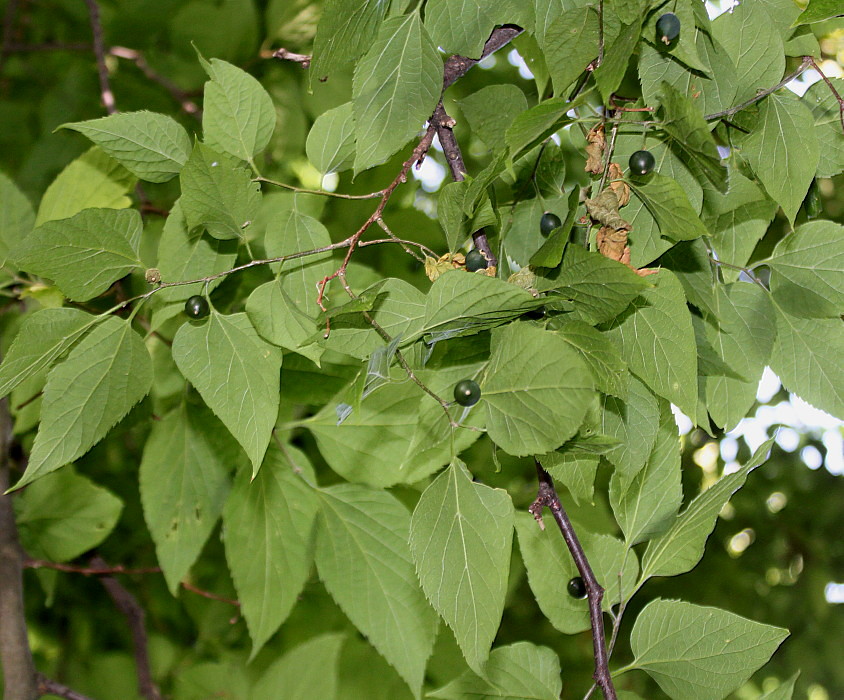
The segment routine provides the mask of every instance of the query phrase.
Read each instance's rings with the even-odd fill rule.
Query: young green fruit
[[[567,590],[570,596],[577,599],[583,599],[587,595],[585,583],[582,577],[577,576],[571,579],[567,585]]]
[[[454,396],[455,400],[459,405],[467,407],[475,405],[479,400],[481,396],[481,391],[479,386],[474,380],[468,379],[464,379],[457,383],[454,388]]]
[[[472,249],[466,254],[465,261],[466,269],[471,272],[487,268],[489,263],[482,253],[477,249]]]
[[[635,152],[630,156],[629,163],[629,168],[632,173],[638,175],[645,175],[651,172],[655,165],[655,158],[648,150],[640,150]]]
[[[680,32],[681,24],[679,18],[673,13],[669,12],[664,14],[659,17],[656,23],[656,28],[657,38],[666,45],[669,45],[673,40],[677,38]]]
[[[559,228],[562,224],[561,219],[555,214],[551,212],[545,212],[542,216],[540,222],[540,230],[542,235],[547,237],[554,229]]]
[[[193,319],[202,319],[208,316],[210,312],[209,303],[205,297],[198,295],[194,295],[187,299],[184,310],[186,315]]]

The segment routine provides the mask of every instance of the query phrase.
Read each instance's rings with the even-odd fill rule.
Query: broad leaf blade
[[[279,401],[279,371],[281,364],[281,352],[261,339],[244,313],[225,316],[213,311],[208,319],[199,324],[187,323],[180,327],[173,340],[173,357],[180,371],[197,389],[205,402],[226,426],[245,450],[253,465],[253,474],[257,473],[265,454],[277,416]]]
[[[632,665],[647,672],[671,698],[678,700],[692,697],[698,700],[720,700],[740,686],[759,668],[766,663],[788,634],[788,630],[759,623],[719,609],[694,605],[686,602],[657,599],[646,606],[637,617],[631,636],[631,646],[636,658]]]
[[[190,140],[185,129],[169,116],[147,111],[114,114],[98,119],[64,124],[59,127],[75,130],[87,137],[141,180],[158,183],[167,181],[176,176],[187,160],[191,150]]]
[[[355,157],[354,122],[353,105],[351,101],[322,113],[315,121],[308,134],[306,145],[306,152],[309,160],[323,175],[343,171],[353,166]]]
[[[248,470],[241,470],[237,476],[223,511],[226,557],[252,641],[252,658],[276,631],[293,608],[309,574],[312,562],[312,529],[318,507],[316,495],[303,476],[312,477],[312,469],[302,453],[288,445],[284,452],[273,446],[268,450],[260,471],[252,479]]]
[[[402,17],[394,17],[383,22],[375,42],[359,63],[355,72],[353,94],[356,141],[355,174],[383,162],[398,150],[419,131],[434,109],[442,91],[442,63],[436,48],[422,25],[417,13],[413,12]]]
[[[145,445],[139,473],[139,485],[145,520],[156,547],[156,554],[171,593],[176,594],[180,583],[192,566],[221,514],[230,485],[228,473],[239,457],[239,448],[206,409],[183,402],[178,407],[155,423]]]
[[[114,425],[128,413],[130,409],[148,393],[153,379],[152,362],[141,338],[128,323],[115,317],[108,317],[102,321],[75,346],[64,361],[50,372],[45,388],[40,427],[34,443],[26,471],[16,487],[20,487],[77,459],[103,438]]]
[[[414,571],[408,544],[410,514],[402,504],[386,492],[352,484],[342,484],[320,491],[320,509],[316,548],[316,562],[320,577],[333,597],[356,626],[399,673],[418,698],[420,693],[427,660],[432,651],[437,623],[435,614],[425,599]]]
[[[223,60],[212,58],[210,62],[201,61],[211,79],[205,86],[203,117],[203,131],[205,143],[212,148],[229,153],[243,160],[251,162],[253,157],[267,146],[274,130],[276,121],[275,108],[268,93],[256,79],[241,69]]]
[[[23,381],[48,368],[68,350],[91,326],[97,322],[98,318],[81,310],[70,308],[58,308],[54,309],[44,309],[27,316],[0,366],[0,397],[5,396]]]
[[[413,513],[410,531],[410,547],[423,590],[433,606],[451,628],[470,667],[480,673],[489,655],[489,648],[497,632],[503,610],[510,560],[514,514],[512,502],[506,492],[474,483],[462,462],[456,460],[423,493]]]
[[[141,216],[136,210],[98,209],[87,209],[70,218],[49,221],[36,228],[12,254],[22,269],[52,279],[67,297],[76,301],[86,301],[106,291],[110,285],[134,269],[143,268],[136,247],[142,228]]]
[[[775,438],[771,438],[760,446],[748,462],[738,471],[722,477],[719,481],[696,497],[676,519],[668,531],[649,543],[642,562],[642,580],[655,576],[672,576],[684,573],[694,568],[703,556],[705,543],[715,526],[718,514],[737,490],[741,488],[750,472],[761,465],[768,456]]]
[[[589,371],[579,354],[560,336],[534,327],[512,324],[493,332],[491,355],[485,380],[481,382],[483,402],[487,410],[487,427],[490,438],[505,451],[516,456],[549,452],[574,435],[583,421],[588,404],[593,395],[593,381]]]

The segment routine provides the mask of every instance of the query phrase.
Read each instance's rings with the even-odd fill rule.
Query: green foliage
[[[101,66],[120,110],[102,117],[93,60],[87,53],[3,49],[0,112],[10,125],[0,137],[0,291],[3,295],[0,389],[14,442],[6,451],[17,532],[39,578],[27,578],[28,616],[37,663],[76,686],[125,693],[129,651],[113,652],[121,621],[94,609],[91,591],[73,577],[94,547],[111,563],[163,573],[125,581],[146,607],[154,679],[174,698],[560,698],[587,694],[594,661],[589,640],[568,637],[593,627],[588,601],[566,591],[581,575],[542,493],[529,514],[539,464],[551,475],[600,586],[613,678],[620,698],[791,698],[800,661],[777,655],[763,695],[752,679],[789,633],[738,614],[798,626],[824,606],[816,589],[810,612],[795,620],[757,596],[774,574],[804,567],[758,560],[744,571],[722,551],[730,510],[749,490],[759,505],[790,488],[784,470],[766,465],[773,438],[725,474],[698,470],[688,455],[754,413],[758,380],[769,365],[789,392],[844,418],[844,242],[840,196],[844,143],[838,97],[821,81],[800,97],[779,85],[786,73],[831,50],[836,3],[812,0],[802,12],[789,0],[746,2],[710,21],[703,3],[438,0],[152,2],[141,11],[121,2],[102,13],[108,58]],[[33,34],[22,46],[89,42],[91,27],[79,8],[56,16],[23,2]],[[799,542],[773,548],[820,559],[802,528]],[[455,176],[446,184],[417,169],[424,159]],[[469,73],[492,35],[505,48]],[[695,426],[681,443],[672,404]],[[525,80],[507,58],[517,52],[534,76]],[[733,574],[722,578],[707,562],[718,555]],[[760,505],[755,530],[774,526]],[[441,101],[450,118],[428,123]],[[279,45],[293,62],[266,58]],[[839,523],[824,521],[824,543]]]

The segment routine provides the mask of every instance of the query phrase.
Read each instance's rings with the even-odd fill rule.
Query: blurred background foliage
[[[792,634],[768,666],[734,697],[750,699],[801,669],[797,696],[820,700],[844,697],[844,664],[840,663],[844,628],[844,490],[841,424],[802,408],[770,379],[754,418],[745,421],[727,437],[694,429],[682,435],[686,501],[750,454],[765,434],[786,423],[769,462],[756,471],[722,514],[702,561],[689,575],[650,582],[627,610],[628,619],[657,596],[719,606],[744,616],[789,628]],[[324,183],[305,157],[305,136],[317,115],[350,99],[350,75],[312,83],[299,65],[271,59],[274,48],[309,53],[323,3],[302,0],[106,0],[100,3],[111,83],[119,111],[148,110],[170,114],[197,134],[204,76],[194,51],[233,62],[259,78],[275,101],[279,122],[261,169],[267,177],[308,187],[340,187],[351,194],[380,190],[394,177],[405,154],[374,170]],[[0,166],[36,203],[54,176],[90,145],[79,134],[56,129],[60,124],[103,116],[87,6],[82,0],[8,0],[0,4],[3,27],[0,82]],[[167,695],[182,700],[204,697],[196,688],[223,679],[233,699],[283,651],[327,630],[345,630],[349,637],[341,668],[341,697],[360,698],[359,671],[396,675],[359,637],[319,583],[312,579],[288,622],[249,666],[249,639],[235,607],[183,591],[173,599],[159,574],[124,577],[147,611],[153,669]],[[40,570],[26,573],[28,620],[38,668],[101,700],[124,700],[138,696],[128,631],[98,582],[77,574]],[[155,565],[155,550],[144,525],[134,472],[141,458],[131,432],[106,439],[78,462],[78,469],[121,497],[126,505],[115,531],[98,550],[108,562],[134,567]],[[592,667],[590,633],[562,636],[543,618],[529,590],[518,550],[514,547],[509,600],[498,644],[529,638],[560,654],[567,697],[582,697]],[[516,83],[532,105],[542,96],[517,51],[530,59],[531,43],[523,38],[484,62],[447,92],[470,174],[486,164],[488,147],[463,124],[459,101],[488,84]],[[433,151],[420,172],[390,200],[392,230],[443,251],[434,194],[447,174],[441,151]],[[492,444],[483,438],[464,456],[471,471],[485,483],[506,488],[523,510],[536,496],[532,462],[494,454]],[[362,286],[380,276],[397,276],[422,287],[428,283],[417,262],[380,245],[356,253],[353,278]],[[371,202],[314,198],[308,204],[338,241],[371,213]],[[219,537],[214,535],[192,572],[195,586],[234,598]],[[178,193],[176,180],[164,185],[144,184],[147,214],[143,249],[152,265],[163,220],[156,212],[168,211]],[[844,29],[840,20],[811,25],[822,44],[825,72],[844,76]],[[596,531],[616,529],[602,497],[609,473],[600,469],[594,506],[567,504],[574,520]],[[806,220],[808,206],[821,206],[827,217],[844,224],[844,177],[817,181],[815,203],[807,202],[797,221]],[[451,633],[443,628],[428,672],[437,686],[463,670]],[[583,169],[583,132],[576,125],[561,137],[560,151],[568,164],[565,188],[588,184]],[[660,695],[644,673],[622,677],[620,685],[649,698]],[[312,458],[324,482],[332,479],[310,436],[302,433],[294,442]],[[785,232],[787,223],[780,217],[755,251],[762,258]],[[148,429],[149,405],[141,404],[126,420],[140,438]],[[25,445],[38,415],[17,411],[16,433]],[[285,194],[276,192],[264,197],[262,217],[265,223]],[[234,294],[244,276],[225,282],[215,294]],[[12,335],[9,319],[0,316],[4,351]],[[305,405],[327,398],[303,393],[295,399]],[[395,489],[410,504],[417,495]],[[286,363],[284,372],[297,372],[296,362]],[[406,692],[398,681],[394,699]]]

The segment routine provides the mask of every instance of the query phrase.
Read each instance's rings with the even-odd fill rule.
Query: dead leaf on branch
[[[620,205],[618,196],[612,187],[607,187],[595,198],[586,200],[585,204],[590,217],[605,226],[617,230],[621,230],[628,231],[632,230],[632,225],[621,217],[619,213],[619,209]]]
[[[587,159],[585,167],[585,171],[593,174],[599,174],[603,172],[603,157],[606,145],[605,131],[603,125],[598,125],[589,131],[587,135],[587,145],[586,147]]]
[[[426,255],[424,263],[426,276],[433,282],[440,276],[449,270],[460,269],[465,270],[465,255],[462,253],[447,253],[436,259]],[[497,267],[493,266],[475,271],[475,274],[480,274],[485,276],[494,277],[497,275]]]
[[[623,181],[623,173],[622,169],[618,164],[614,162],[610,164],[608,171],[609,186],[615,193],[618,199],[619,207],[624,207],[630,202],[630,188],[628,184]]]

